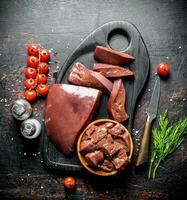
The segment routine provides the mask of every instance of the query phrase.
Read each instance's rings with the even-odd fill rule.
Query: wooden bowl
[[[111,122],[115,124],[118,124],[119,122],[113,120],[107,119],[101,119],[97,120],[89,124],[85,129],[80,135],[78,139],[77,146],[77,151],[78,157],[81,163],[85,168],[86,169],[93,174],[100,176],[111,176],[117,174],[118,172],[117,170],[110,172],[106,172],[100,169],[97,170],[92,168],[93,167],[88,166],[88,165],[84,157],[80,152],[80,144],[83,136],[88,129],[93,125],[99,125],[107,122]],[[129,159],[131,159],[133,151],[133,144],[131,134],[130,137],[130,150]],[[124,129],[124,131],[127,133],[125,134],[130,134],[126,128],[121,124]]]

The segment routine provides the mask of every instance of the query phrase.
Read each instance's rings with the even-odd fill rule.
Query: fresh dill
[[[161,114],[159,121],[159,128],[157,128],[153,129],[152,133],[153,141],[153,148],[150,159],[150,162],[148,174],[148,179],[155,179],[157,170],[160,164],[166,157],[172,153],[179,147],[183,140],[184,136],[187,132],[187,118],[185,117],[180,118],[177,122],[175,122],[169,123],[169,121],[167,117],[167,111],[165,111],[165,112]]]

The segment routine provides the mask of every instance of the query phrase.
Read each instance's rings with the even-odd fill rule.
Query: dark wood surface
[[[94,51],[97,45],[100,45],[108,47],[112,46],[111,42],[115,40],[123,43],[124,37],[128,39],[127,46],[122,46],[121,51],[128,53],[136,58],[136,60],[127,66],[135,73],[135,77],[130,79],[123,79],[127,96],[126,101],[126,110],[130,118],[123,124],[128,128],[129,132],[132,132],[132,125],[134,117],[135,106],[139,96],[141,92],[147,81],[149,74],[150,62],[147,50],[143,40],[140,34],[135,26],[130,23],[126,21],[111,21],[99,27],[87,36],[73,52],[67,59],[58,72],[58,76],[55,83],[68,83],[67,79],[70,70],[74,63],[78,62],[82,63],[90,69],[92,69],[93,65],[96,61],[93,56]],[[69,157],[64,156],[58,149],[57,150],[44,132],[43,154],[44,160],[44,165],[50,168],[55,169],[60,169],[68,171],[77,171],[81,172],[82,168],[76,153],[73,156]],[[97,119],[102,119],[109,118],[107,111],[107,101],[109,97],[108,93],[103,93],[99,107],[97,112],[93,119],[93,121]],[[117,40],[114,38],[118,38]]]
[[[114,20],[127,20],[135,24],[142,35],[147,46],[150,55],[151,65],[150,75],[148,83],[137,107],[134,120],[134,128],[133,135],[135,146],[134,156],[136,156],[140,136],[146,117],[146,110],[148,105],[155,80],[155,75],[156,65],[162,61],[167,62],[171,65],[171,74],[169,78],[161,81],[161,99],[159,109],[159,114],[166,109],[168,109],[170,119],[175,120],[180,116],[187,115],[187,70],[186,66],[187,60],[186,52],[187,48],[187,5],[185,0],[160,0],[156,1],[150,0],[135,0],[129,1],[111,0],[85,1],[87,0],[64,1],[52,1],[48,0],[44,1],[39,0],[35,1],[17,0],[0,0],[0,7],[0,126],[0,199],[145,199],[184,199],[187,194],[186,190],[187,176],[187,138],[185,138],[183,143],[177,151],[162,164],[158,171],[157,178],[155,181],[148,181],[146,177],[146,172],[136,172],[134,168],[134,162],[129,170],[117,177],[106,179],[93,177],[83,173],[78,174],[47,170],[43,165],[42,155],[42,146],[43,136],[31,143],[23,139],[19,133],[19,125],[12,117],[9,111],[10,107],[12,101],[17,99],[23,95],[23,70],[25,66],[26,51],[25,47],[28,42],[35,42],[40,43],[45,47],[52,50],[53,54],[50,66],[50,77],[49,84],[53,83],[52,73],[59,69],[69,55],[82,40],[86,36],[96,28],[105,23]],[[69,175],[74,176],[78,179],[76,192],[68,192],[64,190],[63,183],[64,177]],[[45,99],[40,99],[32,106],[34,111],[33,116],[38,119],[43,123],[43,111],[45,103]],[[153,123],[156,127],[157,122]]]

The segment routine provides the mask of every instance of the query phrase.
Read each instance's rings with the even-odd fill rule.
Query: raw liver
[[[119,150],[124,148],[124,145],[120,143],[119,143],[114,140],[115,141],[103,144],[103,149],[106,155],[108,155],[110,157],[114,156]]]
[[[122,126],[123,125],[117,124],[110,129],[108,131],[111,135],[116,136],[121,135],[124,131],[124,130]]]
[[[126,150],[125,149],[121,149],[116,156],[112,161],[112,162],[114,165],[116,169],[116,170],[120,171],[124,169],[130,162],[130,160],[126,153]]]
[[[93,144],[91,140],[83,140],[81,143],[80,147],[80,151],[83,153],[87,153],[92,152],[96,150],[96,148],[95,144]]]
[[[70,73],[68,77],[68,81],[73,84],[83,86],[95,88],[103,91],[107,91],[111,92],[113,86],[112,82],[99,73],[97,72],[92,71],[87,68],[87,67],[80,63],[75,63],[72,68],[71,67]]]
[[[99,64],[94,64],[93,66],[93,70],[98,72],[104,76],[108,78],[112,78],[129,77],[134,77],[134,73],[130,70],[129,69],[114,65],[105,64],[97,63]]]
[[[102,151],[96,150],[98,151],[90,152],[92,153],[87,153],[85,156],[85,158],[88,164],[92,166],[97,166],[100,162],[104,161],[104,155]]]
[[[103,149],[104,145],[106,144],[110,144],[114,142],[114,141],[111,135],[109,133],[108,135],[98,142],[96,145],[98,149]]]
[[[125,90],[124,85],[121,79],[116,79],[113,84],[113,88],[108,101],[107,108],[109,116],[113,119],[119,122],[123,122],[128,119],[128,115],[125,110],[125,104],[126,94]]]
[[[116,170],[120,171],[126,167],[130,162],[129,158],[130,146],[130,139],[129,141],[130,134],[125,132],[121,124],[115,124],[111,122],[107,122],[99,125],[98,126],[92,125],[85,133],[86,136],[83,136],[80,145],[80,151],[81,153],[84,157],[88,165],[96,167],[101,169],[105,171],[111,171]]]
[[[85,136],[84,134],[83,139],[90,139],[92,134],[96,131],[98,127],[94,125],[93,125],[85,132]]]
[[[98,167],[107,172],[110,172],[114,170],[114,166],[113,163],[108,160],[103,160],[105,161],[101,164],[103,165],[98,165]]]
[[[107,128],[102,126],[99,126],[97,130],[91,135],[91,140],[93,144],[96,144],[97,143],[105,137],[107,136]]]
[[[45,123],[47,131],[48,136],[57,147],[66,155],[70,155],[74,151],[76,140],[78,136],[83,129],[91,120],[98,106],[102,92],[98,91],[100,90],[84,87],[65,84],[54,84],[50,89],[47,99],[46,107],[45,112]]]
[[[134,60],[136,59],[132,56],[128,54],[120,52],[121,51],[117,51],[110,48],[108,48],[101,46],[96,46],[96,48],[94,52],[94,58],[100,62],[103,63],[107,64],[123,66],[127,64],[128,64]]]

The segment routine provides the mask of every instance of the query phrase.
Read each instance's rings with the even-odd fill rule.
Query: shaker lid
[[[41,131],[41,123],[37,120],[33,118],[30,118],[22,122],[20,129],[21,133],[24,137],[28,139],[32,139],[36,138],[40,135]]]
[[[18,103],[14,103],[16,104],[13,104],[12,108],[11,108],[13,116],[17,115],[20,116],[24,114],[26,110],[24,107],[24,105]]]

